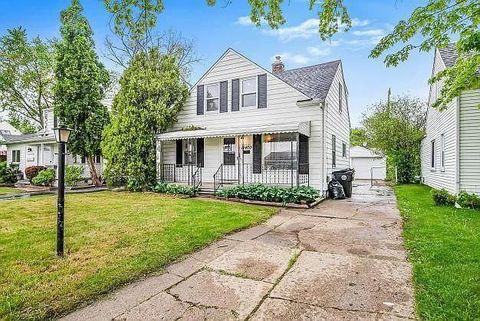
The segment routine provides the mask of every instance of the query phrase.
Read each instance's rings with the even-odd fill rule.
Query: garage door
[[[352,166],[355,170],[355,179],[371,179],[371,173],[373,173],[373,179],[380,180],[384,180],[386,177],[386,167],[385,160],[381,158],[352,158]]]

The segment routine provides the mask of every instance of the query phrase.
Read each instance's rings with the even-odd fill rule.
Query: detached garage
[[[351,167],[355,169],[355,180],[368,180],[372,179],[377,180],[385,180],[386,176],[386,157],[382,154],[364,147],[360,146],[353,146],[350,150],[350,157]]]

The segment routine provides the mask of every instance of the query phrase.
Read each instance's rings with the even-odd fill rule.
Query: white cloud
[[[372,36],[370,37],[379,36],[383,36],[385,33],[386,32],[382,29],[368,29],[364,30],[356,30],[352,32],[353,35],[360,36]]]
[[[353,18],[352,21],[352,27],[356,27],[365,26],[370,24],[370,21],[365,19],[366,20],[362,20],[357,18]]]
[[[236,24],[244,26],[252,26],[254,25],[249,16],[240,16],[235,23]]]
[[[307,51],[310,56],[317,57],[324,57],[330,55],[331,51],[331,49],[327,47],[327,48],[312,47],[308,47],[307,50]]]
[[[310,58],[302,54],[295,54],[287,52],[283,52],[285,53],[280,53],[273,56],[272,57],[272,62],[274,61],[276,56],[281,56],[282,61],[285,63],[289,63],[296,66],[300,65],[304,65],[310,62],[311,60]]]
[[[305,39],[310,37],[318,33],[318,29],[319,19],[308,19],[299,25],[290,27],[283,27],[276,29],[268,30],[266,29],[262,31],[266,34],[276,36],[282,41],[289,41],[295,39],[301,38]]]

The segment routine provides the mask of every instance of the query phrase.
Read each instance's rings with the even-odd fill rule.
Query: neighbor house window
[[[347,157],[347,147],[345,142],[342,142],[342,157],[345,157],[343,158]]]
[[[444,134],[441,134],[441,156],[440,154],[441,160],[441,170],[444,171],[445,171],[445,139]]]
[[[219,92],[220,92],[219,88],[219,84],[218,83],[216,84],[206,85],[206,99],[207,111],[218,111],[219,109]]]
[[[12,150],[12,163],[19,163],[20,161],[20,150]]]
[[[95,163],[100,164],[101,162],[101,156],[100,155],[96,155],[95,158]]]
[[[336,166],[336,136],[334,135],[332,135],[332,167],[335,168]]]
[[[241,94],[242,103],[242,107],[247,107],[256,106],[257,102],[257,84],[256,77],[252,78],[244,79],[241,82],[241,88],[242,96]]]
[[[338,88],[339,88],[338,92],[339,106],[339,111],[341,114],[343,107],[343,87],[341,83],[340,82]]]
[[[235,138],[224,138],[223,155],[223,164],[226,165],[235,165]]]
[[[435,150],[435,140],[432,140],[431,143],[431,168],[434,169],[435,169],[435,157],[436,159]]]

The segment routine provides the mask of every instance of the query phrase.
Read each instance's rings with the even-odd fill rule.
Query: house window
[[[183,160],[183,164],[186,165],[191,165],[196,164],[196,149],[195,142],[197,141],[190,139],[186,140],[183,140],[183,156],[184,154]]]
[[[342,157],[345,157],[343,158],[347,157],[347,147],[345,142],[342,142]]]
[[[223,155],[223,164],[226,165],[235,165],[235,138],[224,138]]]
[[[101,156],[100,155],[96,155],[95,158],[95,163],[100,164],[101,162]]]
[[[435,157],[436,159],[435,150],[435,140],[432,140],[431,143],[431,168],[434,169],[435,169]]]
[[[264,160],[265,168],[273,170],[286,169],[290,170],[297,168],[297,139],[295,133],[281,133],[279,134],[272,134],[264,135]]]
[[[219,88],[219,84],[218,83],[216,84],[206,85],[206,98],[207,112],[210,111],[218,111],[219,109],[219,92],[220,92]]]
[[[256,78],[249,78],[247,79],[243,79],[241,83],[241,88],[242,96],[241,94],[242,103],[242,107],[247,107],[256,106],[257,102],[257,83]]]
[[[12,150],[12,163],[20,163],[20,150]]]
[[[335,168],[336,166],[336,136],[334,135],[332,135],[332,168]]]
[[[341,114],[343,107],[343,87],[341,83],[339,83],[338,90],[339,107],[339,111]]]
[[[86,163],[86,157],[85,156],[81,156],[81,163],[84,164]]]
[[[445,139],[444,134],[441,134],[441,166],[441,170],[444,171],[445,171]]]

